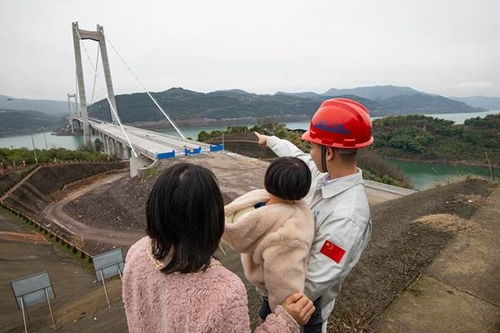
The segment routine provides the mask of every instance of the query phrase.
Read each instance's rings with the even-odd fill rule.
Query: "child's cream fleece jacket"
[[[241,253],[241,258],[245,276],[254,285],[265,295],[269,297],[269,303],[273,311],[277,305],[282,303],[287,296],[294,292],[303,292],[309,254],[314,235],[314,224],[311,211],[305,202],[301,200],[290,203],[282,203],[267,205],[248,212],[242,215],[233,223],[226,223],[225,230],[222,240],[234,250]],[[225,206],[225,212],[226,220],[232,220],[232,216],[237,212],[269,200],[269,194],[264,190],[255,190],[247,193]]]

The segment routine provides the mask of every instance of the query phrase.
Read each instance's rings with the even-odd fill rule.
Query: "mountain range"
[[[470,96],[472,97],[453,97],[455,100],[463,102],[473,107],[480,107],[493,110],[500,110],[500,98],[498,97],[475,96]]]
[[[311,92],[302,92],[296,93],[278,92],[274,95],[249,93],[238,89],[217,91],[204,93],[178,88],[172,88],[161,92],[153,93],[154,97],[167,111],[175,119],[214,119],[219,120],[231,118],[247,118],[256,119],[266,117],[274,117],[291,120],[295,117],[311,116],[324,99],[336,97],[342,97],[354,99],[365,105],[371,112],[371,116],[381,116],[407,114],[471,113],[486,110],[479,107],[473,107],[463,102],[436,95],[420,92],[409,87],[387,86],[375,86],[350,89],[331,89],[322,94]],[[149,121],[156,121],[164,118],[144,92],[132,94],[116,96],[118,110],[124,122]],[[105,99],[93,104],[90,110],[90,116],[105,120],[110,120],[109,107]]]
[[[69,112],[68,101],[39,100],[33,99],[21,99],[3,95],[0,95],[0,109],[5,110],[5,109],[14,110],[30,110],[35,111],[42,112],[49,115],[62,117],[67,115]]]
[[[271,117],[284,121],[302,120],[311,116],[325,98],[344,97],[359,101],[369,109],[372,116],[379,116],[407,114],[469,113],[492,109],[500,109],[500,97],[479,97],[449,98],[419,91],[408,87],[386,85],[345,89],[332,88],[323,93],[307,92],[278,92],[274,94],[256,94],[237,89],[215,91],[207,93],[198,92],[181,88],[173,88],[152,94],[173,119],[180,121],[197,120],[200,125],[214,121],[245,119],[249,122],[254,122],[259,119]],[[7,128],[14,130],[22,126],[14,114],[17,110],[21,113],[17,117],[26,117],[29,111],[39,113],[33,113],[32,121],[28,121],[30,130],[38,123],[41,129],[54,123],[54,117],[61,118],[68,114],[68,105],[66,101],[18,99],[0,95],[0,110],[7,111],[0,114],[0,123],[4,124],[0,130],[0,135],[4,135]],[[119,114],[123,122],[153,122],[165,119],[145,93],[116,95]],[[92,117],[110,121],[110,111],[107,102],[104,98],[89,107],[89,112]]]

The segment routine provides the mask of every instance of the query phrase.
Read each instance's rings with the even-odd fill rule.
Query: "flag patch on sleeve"
[[[346,251],[337,245],[332,242],[328,240],[326,240],[321,249],[320,252],[321,253],[325,255],[337,263],[340,263]]]

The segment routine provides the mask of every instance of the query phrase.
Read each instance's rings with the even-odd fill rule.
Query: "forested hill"
[[[466,120],[463,125],[456,125],[451,121],[417,115],[390,117],[378,119],[373,122],[375,141],[373,147],[377,152],[387,157],[421,160],[466,161],[483,164],[487,164],[486,157],[492,160],[493,164],[500,165],[500,114],[489,115],[484,118],[474,118]]]
[[[316,110],[323,100],[334,97],[345,97],[354,99],[366,105],[370,110],[372,116],[407,114],[418,114],[474,112],[483,110],[471,107],[465,103],[449,99],[443,96],[426,94],[402,87],[383,87],[374,87],[382,98],[373,99],[351,94],[357,90],[348,90],[328,91],[332,95],[309,93],[287,93],[279,92],[273,95],[249,93],[241,90],[228,90],[205,93],[187,90],[182,88],[175,88],[152,94],[174,119],[213,119],[236,118],[290,117],[311,116]],[[160,120],[164,118],[144,92],[132,94],[116,96],[119,113],[124,122],[151,121]],[[105,120],[110,120],[110,112],[106,99],[93,104],[90,110],[90,116]],[[359,94],[367,94],[365,89]]]
[[[320,103],[319,100],[279,95],[261,95],[249,93],[239,90],[218,91],[207,93],[203,93],[177,88],[173,88],[162,92],[152,94],[174,119],[204,118],[209,119],[236,118],[253,117],[258,118],[272,116],[290,116],[311,115],[315,111]],[[123,122],[151,121],[164,119],[163,116],[146,94],[141,93],[126,95],[116,95],[117,107]],[[90,116],[105,120],[110,119],[109,107],[106,100],[101,100],[93,105],[90,109]]]

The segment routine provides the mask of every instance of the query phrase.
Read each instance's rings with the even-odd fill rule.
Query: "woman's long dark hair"
[[[189,273],[204,270],[209,266],[211,258],[218,246],[224,230],[224,212],[223,199],[215,176],[211,171],[204,167],[188,163],[178,163],[165,170],[157,180],[151,192],[146,205],[147,229],[147,234],[152,240],[152,248],[153,256],[158,260],[162,260],[172,250],[171,258],[162,271],[168,274],[176,272]]]

